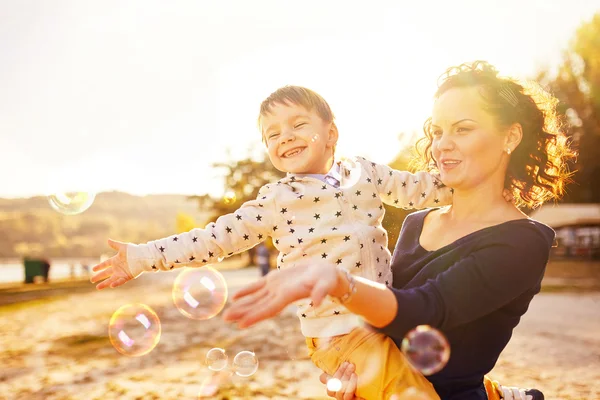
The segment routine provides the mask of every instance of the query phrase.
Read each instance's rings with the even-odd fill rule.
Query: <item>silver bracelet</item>
[[[349,284],[349,288],[347,293],[346,293],[338,299],[341,304],[345,304],[350,301],[356,292],[357,290],[356,288],[355,281],[352,275],[348,270],[342,268],[338,268],[345,273],[347,279]]]

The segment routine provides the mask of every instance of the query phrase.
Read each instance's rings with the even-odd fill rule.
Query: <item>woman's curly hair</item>
[[[517,206],[535,208],[548,200],[559,199],[564,192],[564,187],[570,180],[571,174],[568,170],[567,161],[575,156],[562,129],[562,124],[556,112],[557,99],[533,82],[519,83],[513,79],[500,77],[495,67],[484,61],[476,61],[447,69],[438,81],[438,89],[433,98],[438,98],[449,89],[460,87],[478,87],[487,111],[495,117],[500,128],[507,128],[516,122],[522,126],[523,136],[520,143],[511,155],[505,179],[505,188],[512,192]],[[438,172],[431,151],[433,137],[430,130],[431,118],[428,118],[424,125],[425,136],[418,140],[416,146],[417,157],[413,161],[417,169]]]

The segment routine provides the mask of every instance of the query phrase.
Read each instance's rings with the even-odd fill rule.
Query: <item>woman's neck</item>
[[[489,185],[481,184],[474,188],[466,190],[455,189],[452,204],[447,211],[448,217],[453,221],[467,222],[469,221],[483,223],[487,221],[495,221],[505,219],[514,219],[519,212],[512,204],[507,202],[503,196],[503,187],[498,185]]]

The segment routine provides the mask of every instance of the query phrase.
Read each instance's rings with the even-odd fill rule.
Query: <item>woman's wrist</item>
[[[329,295],[334,298],[339,299],[349,292],[350,282],[348,281],[346,273],[340,268],[335,267],[337,280],[335,286],[329,293]]]
[[[345,305],[351,301],[355,294],[357,290],[356,286],[356,282],[354,278],[348,270],[338,267],[336,269],[336,281],[337,283],[332,292],[330,296],[334,297],[334,301]]]

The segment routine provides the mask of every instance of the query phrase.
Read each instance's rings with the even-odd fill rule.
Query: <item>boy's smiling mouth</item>
[[[281,157],[284,158],[290,158],[295,156],[301,153],[305,150],[305,147],[298,147],[287,151],[283,153]]]

